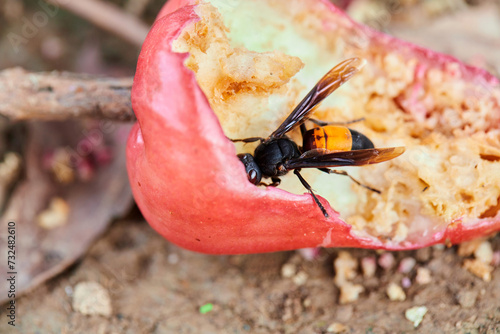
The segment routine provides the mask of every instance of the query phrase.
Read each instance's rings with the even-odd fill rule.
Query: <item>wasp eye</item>
[[[258,174],[255,169],[254,171],[253,169],[247,173],[249,181],[254,184],[257,184],[258,182]]]
[[[248,179],[250,182],[256,185],[260,182],[262,178],[262,174],[252,155],[248,154],[240,154],[238,156],[241,162],[244,164]]]

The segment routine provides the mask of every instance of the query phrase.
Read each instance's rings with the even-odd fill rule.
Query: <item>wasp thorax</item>
[[[273,176],[280,176],[285,174],[289,171],[283,168],[278,168],[281,166],[287,161],[300,156],[300,152],[296,144],[288,138],[284,137],[277,139],[273,139],[267,142],[262,143],[255,149],[254,157],[257,164],[260,168],[264,176],[272,177]]]

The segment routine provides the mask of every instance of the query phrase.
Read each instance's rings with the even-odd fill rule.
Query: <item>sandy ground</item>
[[[388,256],[369,250],[348,250],[356,276],[349,282],[364,289],[351,303],[341,304],[341,291],[334,281],[343,271],[333,269],[343,249],[323,249],[314,260],[307,260],[297,252],[290,252],[237,256],[210,256],[183,250],[164,240],[136,213],[125,220],[115,222],[107,232],[97,240],[83,258],[63,273],[17,300],[17,316],[15,329],[7,324],[5,305],[0,308],[0,333],[330,333],[500,333],[500,266],[493,269],[491,281],[486,282],[462,267],[467,258],[458,255],[458,247],[444,248],[437,247],[414,251],[393,253],[395,264],[384,269],[378,265],[374,276],[364,278],[359,267],[362,259],[374,257],[379,261]],[[0,68],[19,66],[36,71],[57,69],[105,75],[125,76],[133,74],[138,50],[76,17],[61,11],[25,47],[20,54],[15,54],[3,33],[0,45]],[[451,53],[463,60],[475,63],[468,52],[484,54],[485,59],[475,59],[476,63],[498,74],[497,29],[483,29],[485,23],[495,24],[497,11],[488,7],[462,11],[432,25],[421,18],[424,12],[411,8],[386,21],[385,11],[375,7],[375,13],[382,13],[367,21],[377,23],[377,27],[436,49]],[[38,3],[25,1],[24,10],[19,2],[9,0],[1,3],[0,31],[21,31],[23,17],[30,17],[40,9]],[[426,306],[427,312],[417,329],[405,316],[406,310],[415,306]],[[404,301],[391,301],[386,291],[391,283],[404,286]],[[422,3],[427,5],[444,4],[441,10],[448,13],[461,1],[437,0],[419,2],[411,0],[403,3]],[[164,0],[150,1],[142,17],[151,23]],[[416,265],[406,274],[397,270],[402,259],[416,259]],[[423,269],[430,271],[430,283],[417,284],[417,272]],[[489,240],[494,251],[500,252],[500,235]],[[496,2],[475,0],[469,3]],[[442,31],[442,39],[434,31]],[[19,260],[28,254],[20,254]]]
[[[144,221],[134,219],[116,222],[108,232],[95,243],[83,260],[58,277],[18,300],[17,329],[24,333],[328,333],[343,330],[348,333],[500,333],[500,268],[495,268],[491,282],[485,282],[462,268],[463,258],[457,255],[456,246],[448,249],[431,248],[414,251],[394,253],[396,262],[393,268],[383,270],[379,265],[373,278],[365,278],[359,273],[353,281],[364,288],[357,301],[343,305],[339,303],[339,290],[334,283],[335,274],[333,263],[342,249],[323,249],[317,258],[311,261],[307,260],[297,252],[290,252],[237,256],[214,256],[199,254],[181,249],[161,238]],[[111,308],[109,315],[84,315],[73,307],[76,285],[82,282],[98,282],[110,296]],[[386,292],[389,283],[401,284],[403,277],[409,277],[412,286],[404,289],[407,298],[403,301],[390,301]],[[415,306],[425,306],[428,310],[417,330],[405,316],[405,310]],[[414,257],[418,263],[407,275],[396,270],[400,259]],[[428,268],[431,273],[431,283],[422,285],[416,283],[415,277],[418,268]],[[355,259],[374,256],[380,259],[380,254],[375,251],[361,250],[348,250]],[[91,305],[101,305],[103,296],[88,291]],[[14,333],[2,314],[0,333]],[[500,236],[489,240],[495,249],[500,249]],[[210,303],[214,307],[204,314],[199,308]]]

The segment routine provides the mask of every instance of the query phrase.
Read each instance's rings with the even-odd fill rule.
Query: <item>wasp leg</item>
[[[335,170],[326,168],[317,168],[320,170],[326,173],[330,174],[334,174],[346,176],[348,177],[354,182],[360,186],[361,186],[371,191],[375,192],[379,194],[382,192],[378,190],[370,187],[361,183],[347,173],[347,172],[339,170]]]
[[[276,177],[272,177],[272,179],[271,177],[272,183],[268,184],[264,182],[260,182],[259,185],[262,185],[268,187],[268,186],[272,187],[276,187],[277,186],[281,183],[281,179],[280,179]]]
[[[366,119],[363,116],[362,118],[356,119],[350,121],[342,122],[328,122],[310,118],[308,120],[319,126],[336,125],[346,125],[363,121]]]
[[[310,193],[313,196],[314,200],[322,212],[325,217],[326,218],[330,217],[329,216],[325,209],[316,196],[312,190],[311,186],[307,183],[307,182],[301,175],[299,171],[299,169],[295,169],[294,172],[295,176],[296,174],[302,184]]]
[[[265,141],[265,138],[257,137],[252,137],[248,138],[240,139],[235,139],[227,138],[233,142],[237,142],[250,143],[258,141],[262,142]]]
[[[300,129],[302,137],[304,137],[304,135],[307,131],[307,130],[304,123],[303,123],[300,125]]]

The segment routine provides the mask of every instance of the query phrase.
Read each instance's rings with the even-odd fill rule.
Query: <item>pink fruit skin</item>
[[[309,195],[295,195],[276,188],[258,188],[248,182],[243,166],[238,159],[233,144],[225,137],[218,120],[197,83],[193,72],[182,64],[189,55],[171,52],[171,44],[185,27],[199,19],[190,1],[170,0],[161,11],[142,48],[132,91],[132,104],[138,120],[130,134],[127,147],[127,166],[134,197],[145,218],[154,229],[168,240],[182,247],[198,252],[216,254],[236,254],[270,252],[320,246],[325,247],[354,247],[396,250],[419,248],[438,243],[456,243],[489,234],[500,229],[500,217],[453,222],[448,227],[427,236],[411,236],[402,243],[387,243],[371,237],[362,238],[351,233],[351,227],[343,221],[324,199],[320,198],[331,217],[325,219]],[[426,64],[433,67],[443,66],[447,62],[457,62],[454,58],[429,51],[371,30],[352,21],[342,12],[327,1],[315,0],[310,3],[333,12],[343,24],[347,23],[381,45],[390,45],[393,50],[399,45],[406,50],[410,48]],[[463,65],[459,68],[463,77],[489,85],[496,85],[498,80],[481,70]]]

